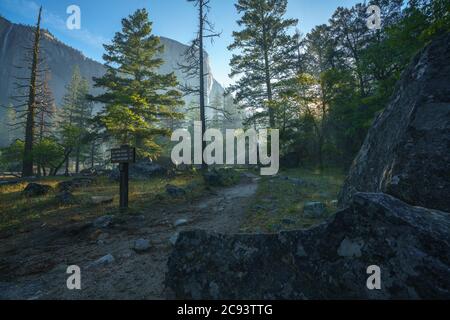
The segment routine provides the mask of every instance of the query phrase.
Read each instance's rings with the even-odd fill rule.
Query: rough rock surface
[[[29,183],[23,191],[23,195],[27,197],[36,197],[46,195],[52,190],[52,186],[44,185],[36,183]]]
[[[59,192],[66,192],[64,191],[72,192],[76,190],[76,189],[88,187],[94,183],[94,179],[85,177],[86,178],[75,178],[71,180],[65,181],[58,183],[57,187],[56,187]]]
[[[177,298],[186,299],[433,299],[450,299],[450,216],[444,212],[411,206],[391,196],[380,193],[358,193],[349,208],[339,212],[326,223],[308,230],[287,232],[270,235],[228,235],[212,234],[202,231],[181,232],[169,261],[166,284]],[[367,289],[368,268],[374,265],[381,267],[381,290],[372,290]]]
[[[375,121],[362,148],[353,165],[340,197],[340,206],[344,207],[349,204],[353,195],[357,192],[386,192],[410,204],[450,212],[450,55],[450,33],[433,42],[418,55],[404,73],[387,108]]]
[[[308,218],[319,218],[323,216],[327,213],[326,212],[327,209],[325,204],[321,202],[306,202],[304,205],[304,216]]]
[[[167,185],[166,188],[166,193],[170,196],[175,198],[177,197],[181,197],[185,195],[186,195],[186,191],[183,189],[176,186],[171,185]]]

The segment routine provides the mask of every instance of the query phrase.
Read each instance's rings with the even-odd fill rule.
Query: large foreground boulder
[[[344,207],[350,204],[353,195],[358,192],[386,192],[410,204],[450,212],[450,46],[450,33],[431,43],[414,59],[403,75],[390,102],[384,111],[375,121],[362,148],[353,165],[340,197],[340,206]]]
[[[328,222],[309,230],[286,232],[270,235],[228,235],[212,234],[202,231],[185,232],[180,234],[173,253],[169,259],[166,284],[178,299],[450,299],[450,215],[443,212],[410,206],[388,194],[356,194],[349,208],[339,212]],[[367,271],[370,266],[378,266],[381,270],[381,290],[368,290],[367,281],[370,276]]]

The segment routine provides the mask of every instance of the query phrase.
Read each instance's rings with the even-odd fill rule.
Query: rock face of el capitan
[[[50,87],[55,98],[56,106],[60,106],[66,90],[66,86],[70,81],[74,67],[78,66],[82,75],[90,81],[90,85],[93,85],[92,77],[99,77],[103,75],[105,70],[102,64],[86,57],[79,51],[59,41],[49,32],[44,29],[41,46],[41,54],[45,59],[46,66],[51,72]],[[17,95],[14,83],[16,77],[27,77],[27,70],[15,67],[23,65],[26,52],[24,47],[31,47],[33,27],[12,23],[0,16],[0,105],[7,106],[11,103],[11,96]],[[165,62],[160,69],[161,73],[175,72],[180,83],[194,85],[198,83],[198,79],[187,79],[179,69],[178,64],[186,64],[183,54],[188,46],[171,39],[161,37],[161,41],[165,48],[162,58]],[[214,78],[209,62],[208,55],[205,59],[206,71],[208,75],[207,80],[208,96],[212,99],[218,95],[223,95],[224,89]],[[91,94],[100,94],[99,88],[93,88]],[[0,135],[0,146],[7,144]],[[3,116],[5,108],[0,108],[0,120]],[[185,98],[187,103],[194,100],[191,96]]]
[[[361,150],[355,160],[340,196],[340,207],[348,206],[355,192],[386,192],[410,204],[450,212],[450,63],[450,34],[446,34],[428,45],[412,62],[403,75],[388,106],[375,121]]]
[[[223,235],[197,231],[181,233],[169,261],[166,284],[176,299],[248,299],[252,300],[269,299],[450,299],[450,215],[439,211],[410,206],[389,195],[360,193],[355,195],[350,207],[338,213],[328,222],[309,230],[285,232],[269,235]],[[373,265],[379,266],[381,270],[381,290],[368,290],[367,285],[367,268]]]

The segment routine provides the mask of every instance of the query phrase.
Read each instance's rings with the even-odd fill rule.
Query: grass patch
[[[264,177],[260,182],[256,196],[249,207],[246,217],[243,232],[277,232],[281,230],[290,230],[302,228],[308,228],[322,222],[336,211],[336,207],[333,201],[337,199],[338,194],[343,184],[345,176],[343,172],[336,170],[328,169],[323,172],[300,169],[294,169],[281,172],[278,176],[285,177],[289,177],[290,180],[275,178]],[[311,201],[319,201],[323,203],[327,206],[327,213],[322,219],[311,219],[304,217],[303,213],[304,203]],[[305,183],[301,185],[297,185],[298,178]]]
[[[69,221],[80,222],[107,214],[119,214],[119,183],[110,181],[107,177],[98,177],[93,184],[87,187],[78,189],[72,193],[76,199],[76,204],[67,206],[60,205],[55,198],[56,191],[50,192],[48,195],[34,198],[26,198],[21,193],[28,183],[24,182],[16,185],[0,186],[0,231],[11,230],[24,231],[34,226],[43,224],[54,225],[62,224]],[[158,178],[142,181],[130,181],[130,192],[129,196],[130,204],[129,214],[143,214],[150,213],[149,208],[156,204],[161,205],[167,204],[182,203],[201,195],[204,188],[203,178],[198,173],[180,175],[170,178]],[[185,188],[188,192],[187,196],[179,199],[169,198],[164,191],[167,184]],[[95,206],[89,201],[92,196],[111,196],[115,199],[111,204]],[[57,178],[43,178],[35,182],[51,186],[55,189],[56,185],[61,182],[72,178],[59,177]]]

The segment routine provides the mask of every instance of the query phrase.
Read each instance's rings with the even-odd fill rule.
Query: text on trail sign
[[[111,151],[111,162],[114,163],[133,163],[135,162],[136,154],[135,148],[130,147],[126,146],[128,147],[124,147],[113,149]]]

